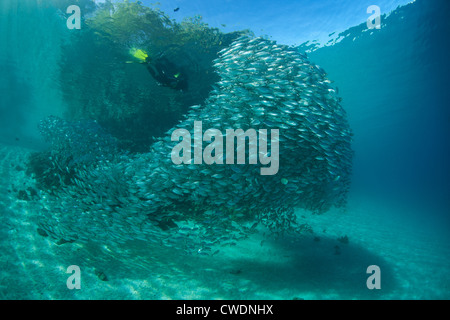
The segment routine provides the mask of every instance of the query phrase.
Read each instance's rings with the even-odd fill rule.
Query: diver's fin
[[[132,56],[141,61],[146,61],[146,60],[149,56],[147,52],[143,50],[134,48],[131,48],[129,52]]]

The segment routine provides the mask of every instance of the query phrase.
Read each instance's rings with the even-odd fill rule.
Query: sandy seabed
[[[447,226],[427,219],[425,214],[411,214],[411,206],[387,203],[369,197],[351,196],[346,210],[331,210],[321,216],[298,210],[298,215],[313,228],[314,234],[291,235],[276,239],[264,236],[262,231],[238,242],[236,246],[225,247],[213,256],[188,255],[175,249],[141,241],[131,241],[119,247],[96,243],[68,243],[57,245],[55,241],[38,233],[36,222],[39,215],[39,204],[35,201],[17,200],[17,192],[29,188],[32,182],[25,172],[25,162],[30,151],[22,148],[0,145],[0,208],[1,212],[0,233],[0,299],[288,299],[450,299],[450,293],[450,244]],[[366,272],[369,265],[379,265],[381,273],[381,289],[368,290],[366,281],[369,276]],[[81,273],[81,289],[68,290],[66,282],[70,274],[65,272],[70,265],[79,265]],[[337,239],[346,235],[349,241],[345,243]]]

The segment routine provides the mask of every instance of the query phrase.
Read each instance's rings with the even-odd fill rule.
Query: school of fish
[[[55,238],[70,241],[83,241],[92,240],[122,243],[131,240],[150,241],[183,249],[187,252],[209,255],[217,253],[214,247],[220,244],[234,244],[255,230],[257,225],[262,224],[275,233],[306,230],[307,226],[298,222],[293,208],[302,208],[317,213],[325,212],[333,206],[344,206],[350,185],[352,166],[352,133],[343,108],[324,70],[308,61],[307,57],[296,50],[267,39],[242,36],[220,52],[213,64],[221,79],[214,87],[207,100],[201,105],[192,106],[182,120],[155,143],[148,153],[140,154],[117,153],[108,157],[95,156],[70,168],[72,182],[63,186],[55,193],[46,195],[42,202],[40,228]],[[261,164],[185,164],[175,165],[171,159],[171,150],[177,143],[170,140],[174,129],[184,128],[192,132],[195,121],[202,121],[203,129],[215,128],[223,132],[227,129],[279,129],[279,171],[274,175],[260,175]],[[60,126],[48,124],[57,121],[55,117],[44,126],[48,138],[67,135]],[[112,139],[100,133],[95,136],[106,151],[116,149],[106,147]],[[80,135],[79,141],[74,148],[87,147]],[[70,148],[58,148],[70,154]],[[55,144],[68,143],[58,140]]]

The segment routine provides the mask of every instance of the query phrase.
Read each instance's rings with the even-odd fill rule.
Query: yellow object
[[[148,54],[144,50],[133,48],[131,49],[130,50],[130,54],[136,58],[143,62],[147,60],[145,59],[148,58]]]
[[[180,73],[178,73],[173,76],[176,78],[178,78],[180,75]]]

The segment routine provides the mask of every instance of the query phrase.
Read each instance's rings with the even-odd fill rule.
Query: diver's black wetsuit
[[[183,69],[170,62],[167,58],[163,56],[158,58],[153,61],[147,61],[147,68],[156,81],[162,85],[178,90],[182,90],[184,91],[188,89],[188,83],[186,74]]]

